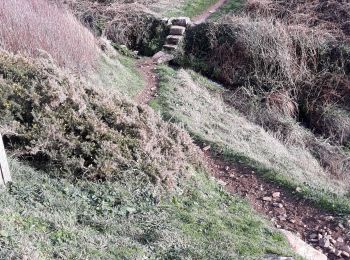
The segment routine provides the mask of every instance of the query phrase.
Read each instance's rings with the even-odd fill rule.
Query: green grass
[[[243,6],[245,2],[245,0],[228,0],[227,2],[214,13],[208,18],[212,21],[217,19],[221,17],[230,13],[239,11]]]
[[[306,150],[300,147],[286,146],[262,128],[250,122],[232,108],[225,105],[221,95],[224,90],[221,86],[191,71],[175,70],[165,66],[161,66],[158,71],[160,76],[160,96],[151,102],[152,107],[162,113],[163,117],[183,125],[192,135],[196,139],[211,145],[225,154],[227,160],[239,161],[252,166],[266,178],[279,183],[290,189],[298,187],[302,189],[301,195],[314,201],[318,206],[329,209],[339,213],[350,213],[350,198],[346,184],[332,179],[327,175],[314,157]]]
[[[142,173],[130,171],[126,173],[129,177],[129,181],[123,183],[107,182],[96,183],[82,180],[73,181],[37,171],[12,159],[10,164],[14,182],[0,193],[0,258],[23,257],[45,259],[61,258],[66,259],[139,259],[146,257],[152,259],[259,259],[266,254],[292,255],[281,235],[269,227],[242,199],[230,196],[200,169],[196,171],[190,170],[192,174],[180,192],[162,192],[146,181]]]
[[[145,82],[142,76],[139,72],[136,67],[136,59],[122,55],[118,53],[114,53],[115,56],[110,57],[105,54],[102,55],[98,65],[96,69],[96,73],[88,75],[89,80],[96,84],[104,87],[111,90],[115,90],[119,93],[132,98],[136,96],[143,89]]]
[[[165,13],[168,16],[184,16],[192,18],[196,16],[201,14],[211,6],[217,2],[217,0],[197,0],[187,1],[188,0],[180,2],[179,6],[175,7],[173,7]]]

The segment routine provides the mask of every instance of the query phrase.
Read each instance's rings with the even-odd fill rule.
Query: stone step
[[[190,18],[186,17],[178,17],[174,18],[170,18],[169,20],[169,23],[172,25],[186,27],[191,24],[191,22]]]
[[[173,35],[184,35],[185,31],[186,31],[186,27],[173,25],[173,26],[170,27],[170,33],[168,34]]]
[[[166,42],[168,44],[172,44],[176,45],[180,42],[181,42],[184,37],[179,35],[169,35],[168,37],[167,35]]]
[[[177,45],[169,44],[165,44],[163,47],[165,50],[172,51],[176,50],[178,47]]]

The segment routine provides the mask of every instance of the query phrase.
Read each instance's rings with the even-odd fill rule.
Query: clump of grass
[[[56,5],[45,0],[12,0],[10,1],[2,1],[0,4],[0,46],[4,49],[11,52],[25,54],[32,57],[44,56],[48,56],[52,58],[62,66],[78,69],[84,69],[89,68],[93,65],[99,54],[97,46],[93,35],[70,13],[66,10]]]

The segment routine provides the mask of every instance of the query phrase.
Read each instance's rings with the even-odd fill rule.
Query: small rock
[[[272,200],[272,198],[270,197],[263,197],[263,201],[267,201],[271,202]]]
[[[283,208],[283,204],[281,203],[273,203],[273,205],[274,207]]]
[[[328,239],[324,238],[319,241],[319,245],[324,248],[329,248],[330,246],[330,241]]]
[[[329,240],[331,244],[335,245],[337,242],[335,239],[331,238]]]
[[[327,216],[324,218],[326,221],[330,221],[334,220],[334,217],[333,216]]]
[[[279,220],[282,221],[286,221],[286,217],[284,216],[278,216]]]
[[[297,187],[296,190],[297,192],[301,192],[303,190],[299,187]]]
[[[228,167],[227,165],[225,168],[226,171],[229,171],[230,169],[229,165]]]
[[[217,180],[218,184],[222,186],[226,186],[228,184],[226,182],[222,180],[218,180],[218,182]]]
[[[281,194],[280,192],[274,192],[272,195],[273,198],[279,198]]]
[[[204,146],[203,151],[207,151],[211,149],[211,146],[210,145],[205,147]]]
[[[350,246],[346,245],[345,245],[341,247],[341,250],[346,251],[344,252],[350,253]]]
[[[230,174],[229,177],[234,178],[235,176],[235,174]]]
[[[338,243],[344,243],[344,239],[342,237],[338,237],[337,240]]]
[[[318,234],[314,233],[309,236],[311,240],[312,239],[316,239],[318,236]]]
[[[290,219],[289,222],[293,224],[297,221],[293,219]]]
[[[341,257],[342,251],[341,250],[336,250],[334,254],[339,257],[340,255]]]
[[[335,254],[336,250],[334,247],[330,247],[329,249],[331,254],[332,253]]]
[[[317,235],[318,240],[320,240],[324,237],[323,236],[322,234],[318,234],[318,237]]]
[[[154,91],[156,90],[156,87],[153,87],[149,90]]]
[[[341,255],[343,255],[345,257],[349,258],[350,257],[350,253],[343,251],[342,251]]]

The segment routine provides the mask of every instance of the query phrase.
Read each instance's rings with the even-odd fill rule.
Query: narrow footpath
[[[239,195],[247,199],[255,210],[268,218],[276,228],[291,231],[314,248],[318,252],[322,252],[329,259],[350,259],[350,219],[338,217],[333,214],[315,207],[308,201],[298,196],[298,191],[290,192],[275,184],[265,180],[255,173],[253,169],[248,166],[235,163],[230,163],[223,160],[221,155],[213,152],[204,144],[199,144],[203,151],[208,167],[221,185],[232,194]],[[140,104],[146,105],[157,95],[158,85],[158,79],[156,73],[156,69],[157,63],[151,58],[141,58],[137,64],[138,69],[145,79],[146,83],[144,90],[134,99]],[[219,9],[226,1],[221,0],[209,8],[202,14],[194,18],[193,22],[197,24],[205,21],[211,14]],[[312,257],[308,259],[320,260],[318,256]]]

